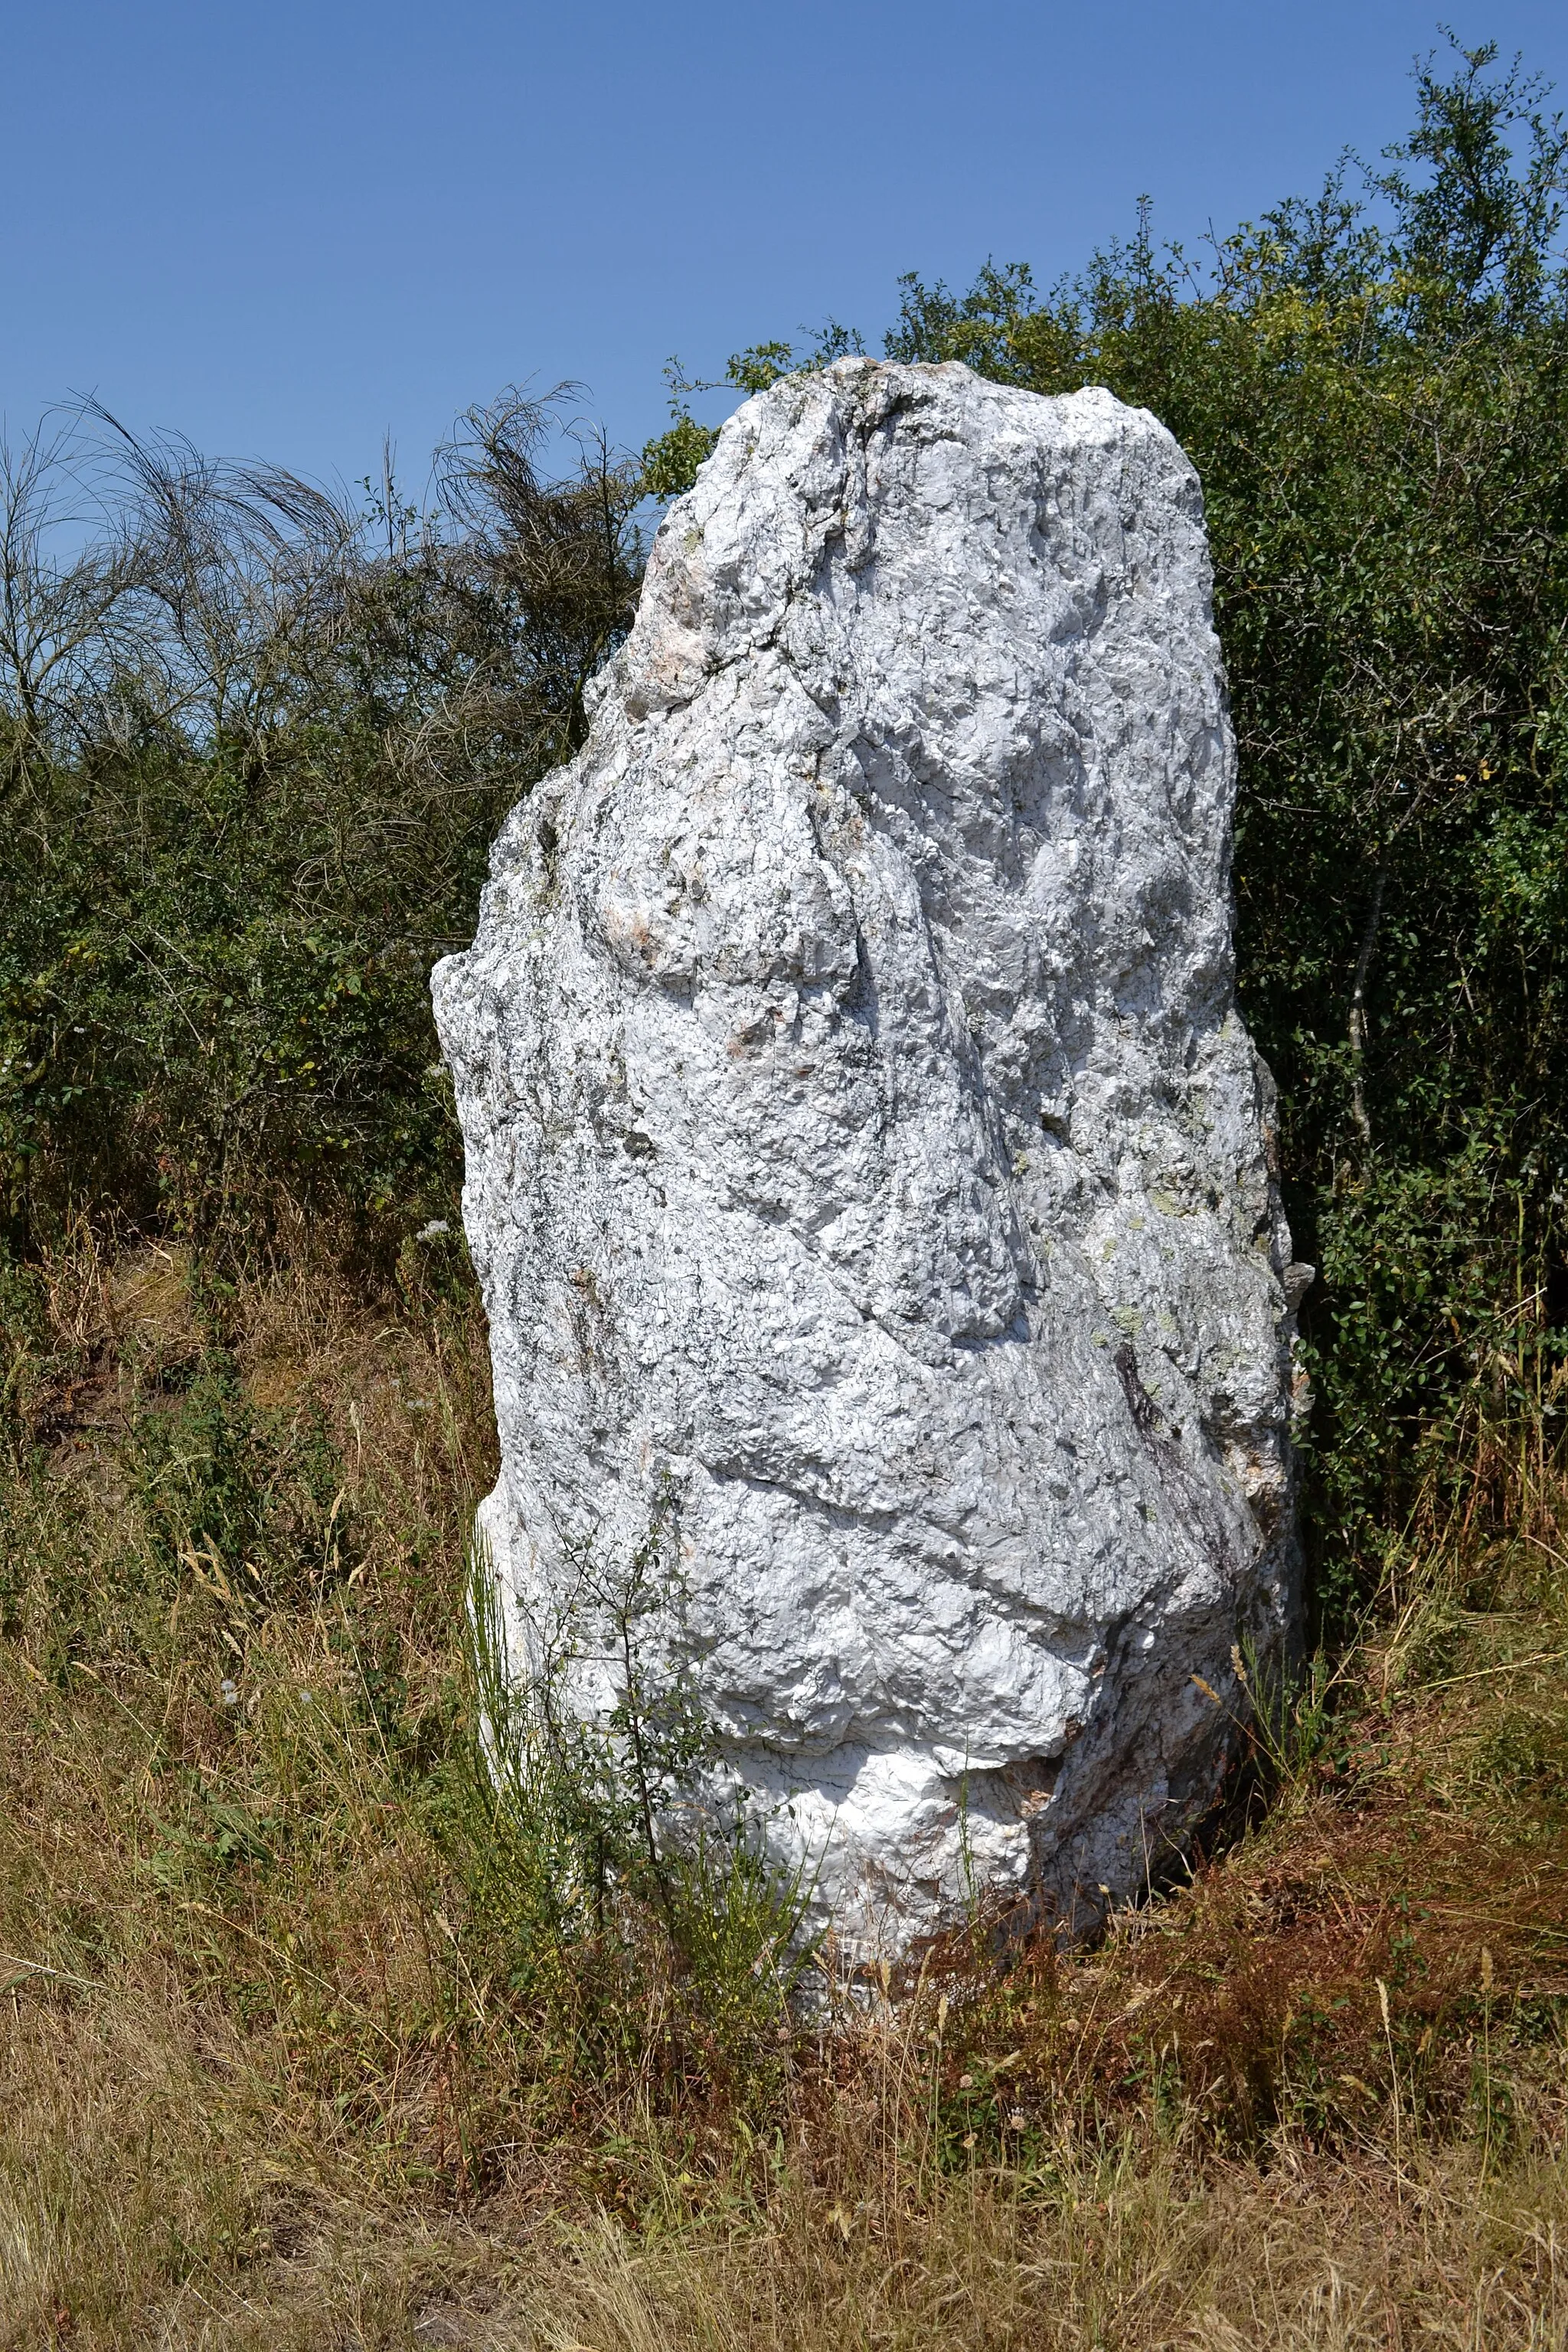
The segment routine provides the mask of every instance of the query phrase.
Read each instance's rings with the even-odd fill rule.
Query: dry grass
[[[516,1965],[516,1921],[468,1865],[470,1702],[458,1638],[463,1529],[491,1468],[482,1332],[459,1272],[410,1244],[392,1284],[352,1276],[331,1236],[298,1235],[293,1255],[231,1287],[174,1251],[101,1261],[85,1234],[5,1307],[16,1455],[0,1509],[0,2347],[591,2347],[597,2352],[878,2347],[1358,2347],[1568,2346],[1563,2001],[1568,1999],[1568,1617],[1563,1489],[1542,1460],[1486,1517],[1409,1545],[1377,1639],[1346,1672],[1334,1710],[1286,1723],[1274,1802],[1175,1893],[1121,1920],[1096,1954],[994,1957],[961,1937],[888,1991],[773,2040],[720,2030],[651,1929],[617,1952],[584,1948],[580,2004],[542,1998]]]

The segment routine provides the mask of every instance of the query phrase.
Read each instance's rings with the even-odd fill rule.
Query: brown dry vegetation
[[[849,2003],[829,1987],[808,2018],[687,1964],[650,1910],[572,1948],[552,1978],[520,1962],[518,1914],[482,1862],[461,1589],[463,1535],[492,1446],[481,1321],[451,1239],[405,1244],[393,1278],[373,1276],[335,1234],[300,1229],[270,1265],[226,1281],[173,1246],[103,1256],[85,1231],[6,1300],[11,1462],[0,1493],[0,2345],[586,2347],[1479,2347],[1568,2345],[1565,2000],[1568,1996],[1568,1499],[1546,1456],[1479,1433],[1470,1522],[1419,1527],[1395,1552],[1376,1629],[1334,1681],[1261,1708],[1256,1762],[1207,1860],[1085,1955],[996,1954],[979,1928]]]

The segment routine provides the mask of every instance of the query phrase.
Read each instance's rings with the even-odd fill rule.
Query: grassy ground
[[[1491,1441],[1470,1516],[1396,1549],[1375,1630],[1335,1680],[1276,1714],[1260,1763],[1273,1802],[1238,1787],[1229,1834],[1182,1887],[1129,1916],[1091,1956],[1026,1952],[1004,1970],[967,1937],[858,2007],[792,2025],[752,1945],[696,1953],[647,1902],[542,1947],[529,1822],[497,1822],[476,1748],[460,1633],[463,1531],[492,1469],[482,1329],[450,1240],[406,1244],[394,1281],[372,1281],[325,1235],[301,1229],[270,1270],[223,1283],[174,1250],[104,1257],[86,1236],[3,1299],[10,1458],[0,1496],[0,2346],[593,2347],[595,2352],[758,2347],[1568,2346],[1568,1497],[1545,1462]]]

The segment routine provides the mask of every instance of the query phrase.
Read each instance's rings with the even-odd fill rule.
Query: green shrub
[[[1282,1172],[1298,1251],[1321,1268],[1305,1313],[1317,1588],[1329,1602],[1365,1587],[1412,1508],[1457,1505],[1481,1432],[1515,1408],[1556,1432],[1568,1294],[1563,768],[1568,722],[1568,300],[1557,254],[1568,135],[1489,46],[1420,72],[1416,127],[1358,197],[1343,175],[1214,244],[1202,266],[1139,232],[1046,296],[1021,266],[984,268],[966,294],[909,277],[888,351],[903,360],[963,359],[990,376],[1049,393],[1102,382],[1168,422],[1203,477],[1241,766],[1235,865],[1241,1001],[1280,1084]],[[638,502],[681,488],[711,443],[672,367],[673,426],[631,464],[584,434],[571,471],[541,470],[551,407],[512,396],[468,419],[429,514],[415,515],[387,475],[353,515],[284,474],[208,467],[182,446],[143,447],[92,413],[6,458],[0,770],[9,856],[0,892],[0,1165],[13,1257],[26,1258],[80,1210],[254,1251],[282,1199],[346,1202],[390,1255],[418,1220],[453,1213],[459,1145],[426,1004],[432,960],[469,935],[489,844],[508,806],[583,740],[584,684],[628,624],[639,566]],[[101,526],[79,557],[55,558],[65,492],[96,496]],[[731,360],[725,384],[753,393],[802,359],[768,341]],[[859,344],[831,325],[804,358],[816,366]]]
[[[1555,1413],[1551,1382],[1568,1328],[1568,935],[1563,925],[1568,819],[1568,291],[1558,253],[1568,135],[1518,67],[1500,75],[1492,45],[1419,70],[1417,124],[1357,197],[1342,170],[1315,202],[1290,201],[1194,258],[1153,243],[1146,205],[1132,242],[1097,255],[1082,277],[1041,295],[1026,266],[986,267],[963,295],[910,275],[887,352],[906,362],[961,360],[994,379],[1051,394],[1098,383],[1161,416],[1194,459],[1203,481],[1240,764],[1235,869],[1240,997],[1280,1086],[1282,1175],[1298,1253],[1321,1267],[1303,1320],[1313,1389],[1311,1525],[1321,1594],[1331,1601],[1363,1586],[1417,1495],[1451,1495],[1471,1473],[1465,1438],[1500,1395]]]
[[[469,1594],[470,1673],[478,1702],[476,1733],[444,1786],[443,1836],[463,1872],[471,1934],[498,1977],[544,2030],[544,2044],[564,2069],[655,2071],[670,2095],[699,2084],[748,2102],[775,2087],[790,2000],[810,1953],[802,1884],[771,1863],[743,1812],[703,1798],[715,1785],[713,1736],[669,1638],[679,1617],[673,1511],[662,1503],[633,1559],[616,1570],[583,1557],[575,1601],[543,1635],[544,1654],[529,1683],[512,1678],[493,1575],[477,1559]],[[602,1726],[580,1720],[571,1702],[571,1673],[585,1641],[611,1656],[618,1700]]]
[[[0,629],[0,793],[9,852],[0,894],[0,1176],[14,1243],[27,1250],[84,1206],[156,1230],[221,1231],[231,1244],[265,1229],[275,1199],[340,1200],[406,1226],[452,1199],[459,1149],[426,997],[432,961],[469,938],[490,843],[508,807],[583,738],[585,681],[626,625],[638,572],[637,471],[581,436],[575,470],[550,479],[539,462],[552,410],[513,395],[474,415],[443,461],[439,503],[423,518],[402,506],[390,477],[357,515],[281,473],[211,467],[181,446],[142,447],[93,412],[5,457],[6,530],[0,551],[11,622]],[[55,507],[87,468],[97,487],[100,532],[80,556],[56,558]]]

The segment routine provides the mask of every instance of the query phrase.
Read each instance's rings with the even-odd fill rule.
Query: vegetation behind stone
[[[1565,141],[1538,92],[1480,50],[1421,79],[1415,131],[1366,194],[1352,171],[1189,263],[1140,232],[1061,289],[988,268],[965,295],[910,278],[889,348],[1050,391],[1100,380],[1168,421],[1203,474],[1243,770],[1236,883],[1245,1007],[1281,1083],[1283,1169],[1300,1253],[1323,1268],[1310,1313],[1316,1661],[1297,1688],[1252,1691],[1248,1760],[1185,1884],[1156,1889],[1089,1955],[1007,1943],[988,1917],[849,1999],[739,1848],[667,1850],[634,1779],[548,1738],[510,1790],[486,1769],[487,1669],[466,1605],[466,1530],[494,1468],[484,1334],[457,1225],[458,1143],[426,1010],[429,963],[470,930],[488,845],[508,805],[583,739],[584,684],[629,621],[646,498],[678,491],[707,443],[689,413],[640,461],[550,437],[574,412],[511,396],[468,420],[418,512],[386,473],[353,507],[272,470],[222,467],[79,411],[11,455],[0,543],[0,2345],[788,2345],[1368,2346],[1567,2342],[1563,1950],[1568,1948],[1568,1497],[1563,1462],[1563,943],[1568,303],[1557,254]],[[743,391],[795,362],[773,344],[731,362]]]

